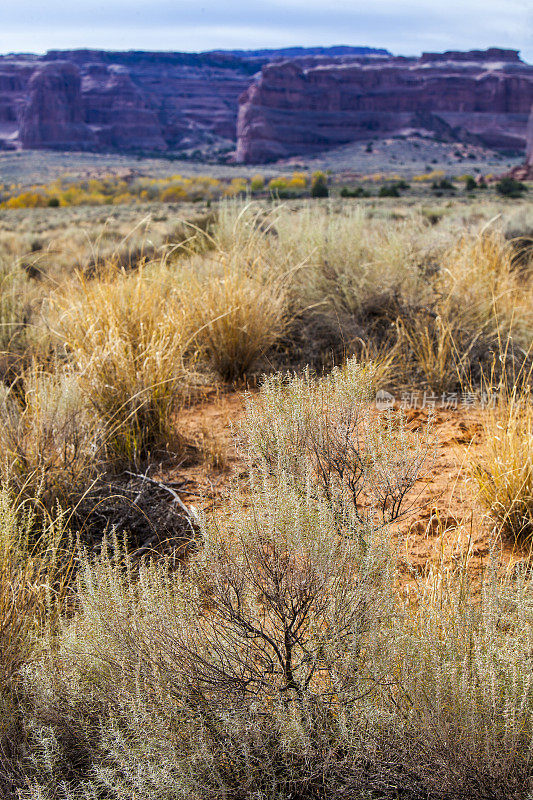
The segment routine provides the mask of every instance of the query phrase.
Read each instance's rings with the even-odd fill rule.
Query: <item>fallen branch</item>
[[[132,477],[148,482],[162,489],[171,495],[176,503],[185,514],[185,518],[193,534],[195,533],[195,529],[194,525],[198,523],[198,519],[194,509],[187,508],[176,492],[169,486],[144,474],[140,474],[127,471],[125,472]]]

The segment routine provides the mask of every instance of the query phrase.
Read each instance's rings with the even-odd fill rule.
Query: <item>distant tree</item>
[[[324,172],[318,171],[312,174],[311,191],[311,197],[316,198],[324,198],[329,196],[329,191],[327,183],[327,178]]]
[[[265,180],[263,176],[259,174],[252,176],[251,183],[251,192],[258,192],[263,190],[265,186]]]
[[[452,192],[456,190],[453,184],[449,179],[443,178],[444,179],[437,180],[432,183],[432,189],[438,191],[448,191]]]
[[[354,198],[369,197],[370,193],[361,186],[357,186],[352,188],[346,187],[348,186],[343,186],[340,192],[340,196],[344,198]]]
[[[394,198],[400,197],[400,193],[398,188],[396,184],[387,184],[380,187],[378,195],[380,197],[396,197]]]
[[[496,192],[502,196],[516,198],[521,197],[524,192],[527,191],[527,186],[511,177],[503,177],[496,185]]]

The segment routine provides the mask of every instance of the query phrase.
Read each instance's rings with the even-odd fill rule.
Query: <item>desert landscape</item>
[[[86,49],[0,56],[0,797],[12,800],[527,800],[533,796],[533,573],[533,409],[531,395],[533,360],[533,68],[513,50],[503,48],[396,56],[384,48],[326,47],[190,53]]]

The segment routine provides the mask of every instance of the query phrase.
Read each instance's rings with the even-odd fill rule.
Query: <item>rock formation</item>
[[[21,147],[133,151],[145,153],[211,147],[231,151],[235,145],[238,98],[264,64],[276,59],[285,59],[308,54],[352,54],[387,53],[369,48],[339,47],[335,48],[289,48],[281,50],[234,51],[216,51],[205,53],[177,53],[136,51],[122,52],[91,50],[50,51],[44,56],[28,54],[0,56],[0,150]],[[81,98],[77,88],[81,79]]]
[[[526,152],[526,164],[533,169],[533,106],[531,106],[531,110],[529,113],[529,121],[527,127]]]
[[[420,59],[397,57],[356,57],[295,59],[264,66],[259,76],[241,97],[237,130],[237,160],[243,162],[262,162],[288,156],[312,154],[330,147],[373,137],[418,133],[462,141],[476,141],[487,146],[519,150],[525,148],[528,112],[533,102],[533,68],[520,60],[517,51],[492,49],[467,53],[423,54]]]
[[[111,149],[163,151],[167,148],[156,112],[148,107],[144,94],[133,82],[127,70],[121,66],[94,63],[86,68],[82,84],[83,96],[84,118],[100,147]]]
[[[92,50],[50,51],[44,57],[31,54],[0,56],[0,149],[43,148],[150,153],[192,151],[230,153],[237,146],[237,160],[262,162],[290,155],[304,155],[357,140],[388,135],[417,133],[445,140],[481,143],[501,149],[525,149],[528,112],[533,102],[533,68],[521,61],[516,51],[492,49],[486,51],[426,53],[419,58],[394,57],[385,51],[366,48],[322,48],[243,51],[215,51],[207,53],[119,52]]]
[[[85,121],[81,93],[81,80],[78,68],[72,63],[59,61],[54,63],[46,64],[39,66],[28,82],[28,100],[21,113],[20,121],[19,138],[24,148],[45,148],[66,150],[75,149],[89,149],[94,143],[93,133]]]
[[[529,117],[526,136],[526,158],[524,164],[515,167],[507,174],[519,181],[528,180],[533,180],[533,105],[532,105]]]

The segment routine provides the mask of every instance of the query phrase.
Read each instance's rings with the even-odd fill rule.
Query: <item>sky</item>
[[[200,50],[344,44],[384,47],[397,54],[418,54],[424,50],[475,49],[496,46],[520,50],[524,59],[533,64],[533,0],[73,0],[0,0],[0,52],[43,52],[49,49],[94,48],[125,50],[130,49],[192,51]]]

